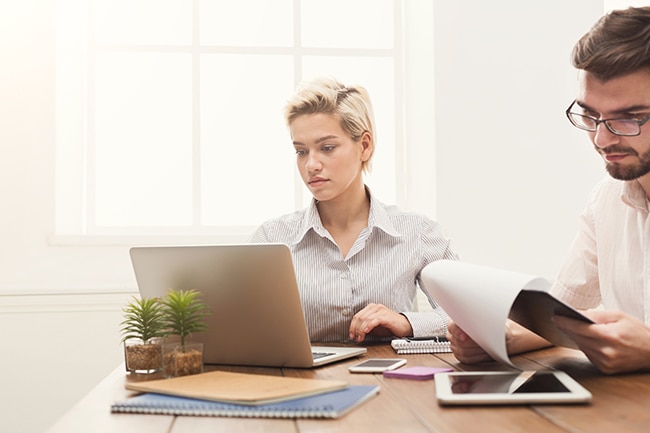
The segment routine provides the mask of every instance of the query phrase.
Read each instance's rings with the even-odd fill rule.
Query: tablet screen
[[[440,404],[519,404],[542,403],[585,403],[591,401],[591,393],[564,372],[558,371],[541,371],[497,372],[462,372],[440,373],[434,377],[437,398]]]
[[[539,371],[527,377],[523,377],[518,373],[496,375],[492,374],[488,375],[482,374],[473,375],[453,376],[450,378],[451,384],[451,389],[454,394],[483,393],[528,393],[569,392],[569,389],[560,382],[553,373]]]

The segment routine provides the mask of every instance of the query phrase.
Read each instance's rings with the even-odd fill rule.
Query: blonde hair
[[[374,144],[375,143],[374,118],[372,106],[368,92],[363,86],[347,86],[330,77],[323,77],[310,81],[301,83],[296,92],[289,100],[285,109],[285,121],[289,127],[295,118],[302,115],[322,113],[339,118],[341,127],[355,141],[359,140],[366,131],[370,134]],[[367,172],[370,168],[371,155],[369,159],[363,163],[363,170]]]

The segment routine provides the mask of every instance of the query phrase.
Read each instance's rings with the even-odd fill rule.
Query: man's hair
[[[297,116],[321,113],[329,115],[339,119],[342,129],[356,141],[366,132],[370,134],[374,144],[376,140],[374,129],[374,118],[372,106],[368,92],[363,86],[347,86],[330,77],[323,77],[307,82],[303,82],[289,101],[285,109],[285,121],[289,127]],[[364,171],[369,171],[370,165],[370,158],[363,165]]]
[[[576,44],[573,49],[571,59],[574,67],[587,71],[598,79],[604,81],[636,71],[643,68],[650,68],[650,7],[637,8],[631,7],[627,9],[612,11],[600,18],[594,25]]]

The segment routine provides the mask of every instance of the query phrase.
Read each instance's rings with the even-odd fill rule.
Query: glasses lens
[[[568,115],[571,121],[576,127],[590,131],[594,131],[596,128],[596,120],[590,117],[575,113],[570,112]]]
[[[635,135],[639,134],[640,130],[638,122],[634,120],[628,120],[625,119],[621,120],[609,120],[605,122],[611,131],[617,134],[622,135]]]

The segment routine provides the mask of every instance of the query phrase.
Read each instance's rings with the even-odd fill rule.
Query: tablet
[[[436,396],[440,405],[474,405],[531,404],[586,403],[591,401],[591,393],[564,372],[558,371],[524,371],[520,372],[462,372],[440,373],[435,376],[435,384]]]

